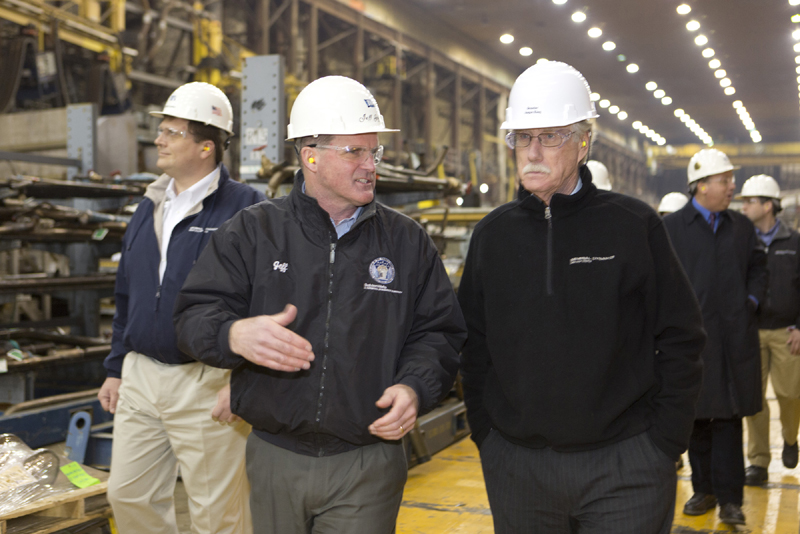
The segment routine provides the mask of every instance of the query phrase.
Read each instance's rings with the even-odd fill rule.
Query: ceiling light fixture
[[[500,38],[500,42],[504,44],[509,44],[513,42],[514,40],[514,36],[510,34],[506,33],[507,34],[503,34]]]
[[[625,120],[628,116],[627,112],[623,111],[621,111],[617,114],[617,118],[620,120]]]
[[[725,77],[726,75],[726,71],[723,69],[717,69],[714,74],[716,78],[720,79]]]
[[[610,105],[610,101],[607,99],[602,99],[604,100],[600,100],[599,105],[602,108],[608,108]]]
[[[685,114],[685,112],[682,108],[678,108],[674,110],[674,115],[679,118],[680,117]]]
[[[631,126],[635,129],[637,129],[638,130],[642,125],[641,121],[634,121]]]
[[[724,94],[729,96],[735,94],[736,91],[734,87],[732,86],[731,86],[724,89]]]
[[[599,93],[594,92],[590,94],[590,100],[593,102],[599,101],[601,97]]]
[[[697,36],[694,40],[695,44],[699,46],[702,46],[708,43],[708,39],[704,34],[703,36],[702,34]]]
[[[657,83],[653,81],[650,81],[646,83],[645,87],[648,91],[652,91],[656,89],[658,87]]]
[[[613,42],[611,41],[607,41],[603,43],[602,48],[607,51],[611,51],[615,49],[617,45]]]
[[[662,106],[663,105],[670,105],[672,102],[672,98],[668,96],[666,96],[661,99]]]
[[[566,0],[553,0],[553,3],[557,5],[562,5],[566,3],[568,1]]]
[[[710,61],[709,62],[709,67],[713,69],[716,69],[720,67],[721,65],[721,63],[719,59],[714,59]]]
[[[613,105],[608,108],[609,113],[614,114],[615,114],[619,113],[620,109],[618,106],[614,105]]]
[[[678,6],[676,10],[677,10],[678,14],[683,15],[685,15],[691,12],[691,7],[686,4],[682,4]]]
[[[523,47],[519,49],[519,54],[526,57],[532,55],[533,50],[529,47]]]
[[[665,90],[659,89],[655,91],[654,91],[653,95],[654,97],[659,99],[665,96],[666,94]]]
[[[639,68],[639,66],[637,64],[633,63],[627,65],[626,70],[630,73],[634,73],[638,72]]]
[[[686,24],[686,26],[687,30],[691,31],[695,31],[699,29],[700,28],[700,24],[697,20],[692,20]]]
[[[592,38],[597,38],[601,36],[603,31],[599,28],[597,27],[593,27],[588,30],[587,34]]]
[[[580,11],[575,11],[577,12],[573,13],[571,17],[574,22],[579,23],[585,21],[587,17],[586,14]]]
[[[707,48],[702,51],[702,53],[703,57],[707,58],[711,58],[715,55],[715,51],[711,48]]]

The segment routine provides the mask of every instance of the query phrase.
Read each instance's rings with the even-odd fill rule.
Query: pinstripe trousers
[[[575,452],[558,452],[549,448],[535,449],[519,446],[508,441],[494,428],[479,449],[496,534],[669,534],[673,521],[677,480],[674,461],[654,445],[646,432],[625,440],[594,450]]]

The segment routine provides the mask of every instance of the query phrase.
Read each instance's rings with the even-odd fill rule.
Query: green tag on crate
[[[99,479],[92,477],[83,469],[79,463],[75,462],[70,463],[60,467],[60,469],[75,486],[82,489],[100,483]]]
[[[104,239],[108,233],[108,228],[100,228],[96,230],[95,230],[92,235],[92,239],[95,240],[99,241]]]
[[[17,349],[12,349],[7,352],[6,355],[11,358],[15,359],[17,361],[21,361],[25,359],[25,355],[21,350]]]

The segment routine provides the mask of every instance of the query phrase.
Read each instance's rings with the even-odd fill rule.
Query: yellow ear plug
[[[312,157],[311,157],[308,159],[309,163],[314,163],[315,161],[316,160]]]
[[[208,151],[211,149],[207,146],[205,146],[204,148],[203,146],[203,151]]]
[[[584,140],[582,143],[582,147],[585,147],[586,146],[586,142]]]

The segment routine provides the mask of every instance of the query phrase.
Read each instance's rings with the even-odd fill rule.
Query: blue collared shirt
[[[363,210],[363,206],[359,206],[356,210],[353,215],[349,218],[344,219],[337,224],[331,217],[330,219],[332,223],[337,234],[337,238],[340,238],[348,232],[349,232],[352,227],[355,223],[361,214]],[[302,187],[302,191],[305,195],[306,188],[305,181]]]
[[[582,187],[582,182],[580,178],[579,178],[577,182],[576,186],[572,192],[571,191],[570,196],[573,195],[574,195],[579,192]]]
[[[779,227],[779,223],[777,220],[775,224],[768,232],[764,233],[756,226],[756,234],[767,247],[771,245],[771,243],[774,239],[778,231]]]
[[[694,207],[698,210],[705,219],[706,223],[710,224],[710,216],[712,212],[704,207],[697,201],[695,197],[692,197],[692,203]],[[719,212],[716,212],[716,218],[713,230],[715,234],[717,230],[720,222]]]

